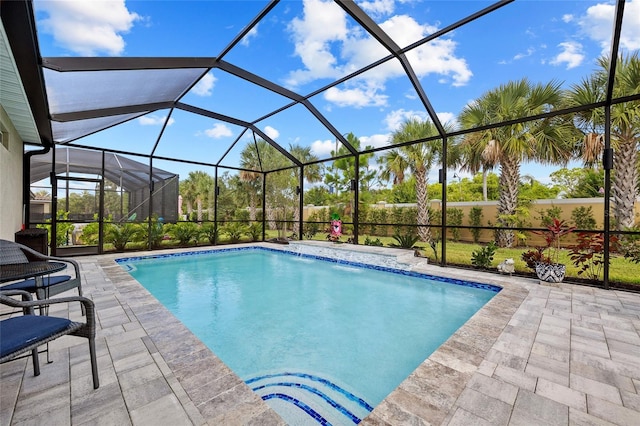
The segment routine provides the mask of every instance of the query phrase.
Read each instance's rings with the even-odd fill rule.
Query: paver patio
[[[501,285],[504,289],[466,323],[363,420],[362,425],[446,424],[575,425],[640,425],[640,294],[565,284],[541,286],[537,280],[425,265],[423,259],[404,255],[402,261],[413,263],[416,271]],[[81,264],[85,294],[96,302],[99,326],[96,340],[101,387],[93,391],[86,340],[67,336],[50,343],[51,365],[42,360],[42,375],[34,378],[31,363],[27,358],[0,365],[0,425],[64,424],[119,425],[218,425],[237,424],[276,425],[285,423],[226,366],[113,260],[123,254],[75,258]],[[81,319],[79,305],[71,308],[52,307],[49,314]],[[355,250],[394,250],[350,245]]]

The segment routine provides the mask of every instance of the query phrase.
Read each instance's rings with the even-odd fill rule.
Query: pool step
[[[296,372],[283,372],[260,375],[245,381],[264,400],[290,424],[356,425],[374,409],[366,401],[332,382],[318,375]]]

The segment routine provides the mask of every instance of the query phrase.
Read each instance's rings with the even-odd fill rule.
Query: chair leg
[[[81,308],[81,312],[82,316],[86,316],[86,312],[85,307],[83,303],[80,304]],[[81,285],[78,285],[78,292],[80,297],[84,297],[83,296]]]
[[[38,353],[38,349],[36,348],[32,350],[32,359],[34,372],[34,376],[38,376],[40,375],[40,371]]]
[[[99,380],[97,367],[97,363],[95,347],[95,342],[94,338],[89,338],[89,345],[91,365],[94,389],[99,389]]]

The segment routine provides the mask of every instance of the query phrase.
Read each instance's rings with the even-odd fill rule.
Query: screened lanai
[[[98,44],[76,39],[52,23],[84,29],[59,2],[2,2],[2,20],[12,45],[29,43],[35,57],[15,59],[39,78],[25,79],[26,90],[39,96],[46,117],[39,126],[42,146],[97,152],[126,164],[143,163],[151,199],[159,199],[172,215],[150,205],[135,214],[147,227],[148,246],[160,217],[165,225],[213,229],[187,244],[279,239],[325,239],[332,216],[341,219],[344,243],[399,245],[413,238],[423,254],[438,264],[471,267],[472,253],[492,241],[505,250],[499,258],[516,257],[521,273],[528,272],[520,254],[543,244],[547,221],[557,217],[573,227],[565,248],[578,242],[579,231],[603,239],[602,270],[587,282],[608,286],[610,281],[632,283],[621,271],[636,263],[632,248],[624,252],[610,242],[625,239],[632,246],[636,236],[638,123],[640,106],[638,1],[594,2],[463,1],[449,2],[306,1],[192,2],[187,9],[169,1],[157,12],[144,2],[129,2],[117,11],[128,21],[112,31],[127,43]],[[169,175],[179,175],[178,196],[161,197],[150,170],[166,170]],[[41,160],[48,155],[29,155],[33,183]],[[99,177],[120,185],[108,166]],[[162,238],[177,241],[168,227]]]
[[[154,193],[155,212],[168,221],[175,222],[178,218],[177,208],[178,198],[178,185],[179,177],[175,174],[156,168],[151,168],[147,165],[119,155],[115,153],[64,147],[55,148],[55,161],[53,157],[53,150],[33,158],[30,165],[30,183],[34,185],[49,178],[53,169],[56,176],[63,178],[102,177],[110,183],[111,191],[117,194],[118,199],[114,207],[106,213],[111,216],[113,221],[120,222],[128,218],[146,215],[149,209],[150,195],[150,181],[154,188],[159,188]],[[69,201],[69,194],[66,188],[61,188],[63,192],[59,200]],[[64,210],[69,210],[68,204]]]

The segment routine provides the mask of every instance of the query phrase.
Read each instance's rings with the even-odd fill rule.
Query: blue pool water
[[[282,253],[272,250],[253,248],[147,259],[135,258],[118,260],[126,269],[290,424],[357,424],[424,360],[498,291],[497,287],[455,281],[455,285],[442,278],[431,279],[412,272],[395,273],[354,266],[347,262],[329,262],[312,257]]]

